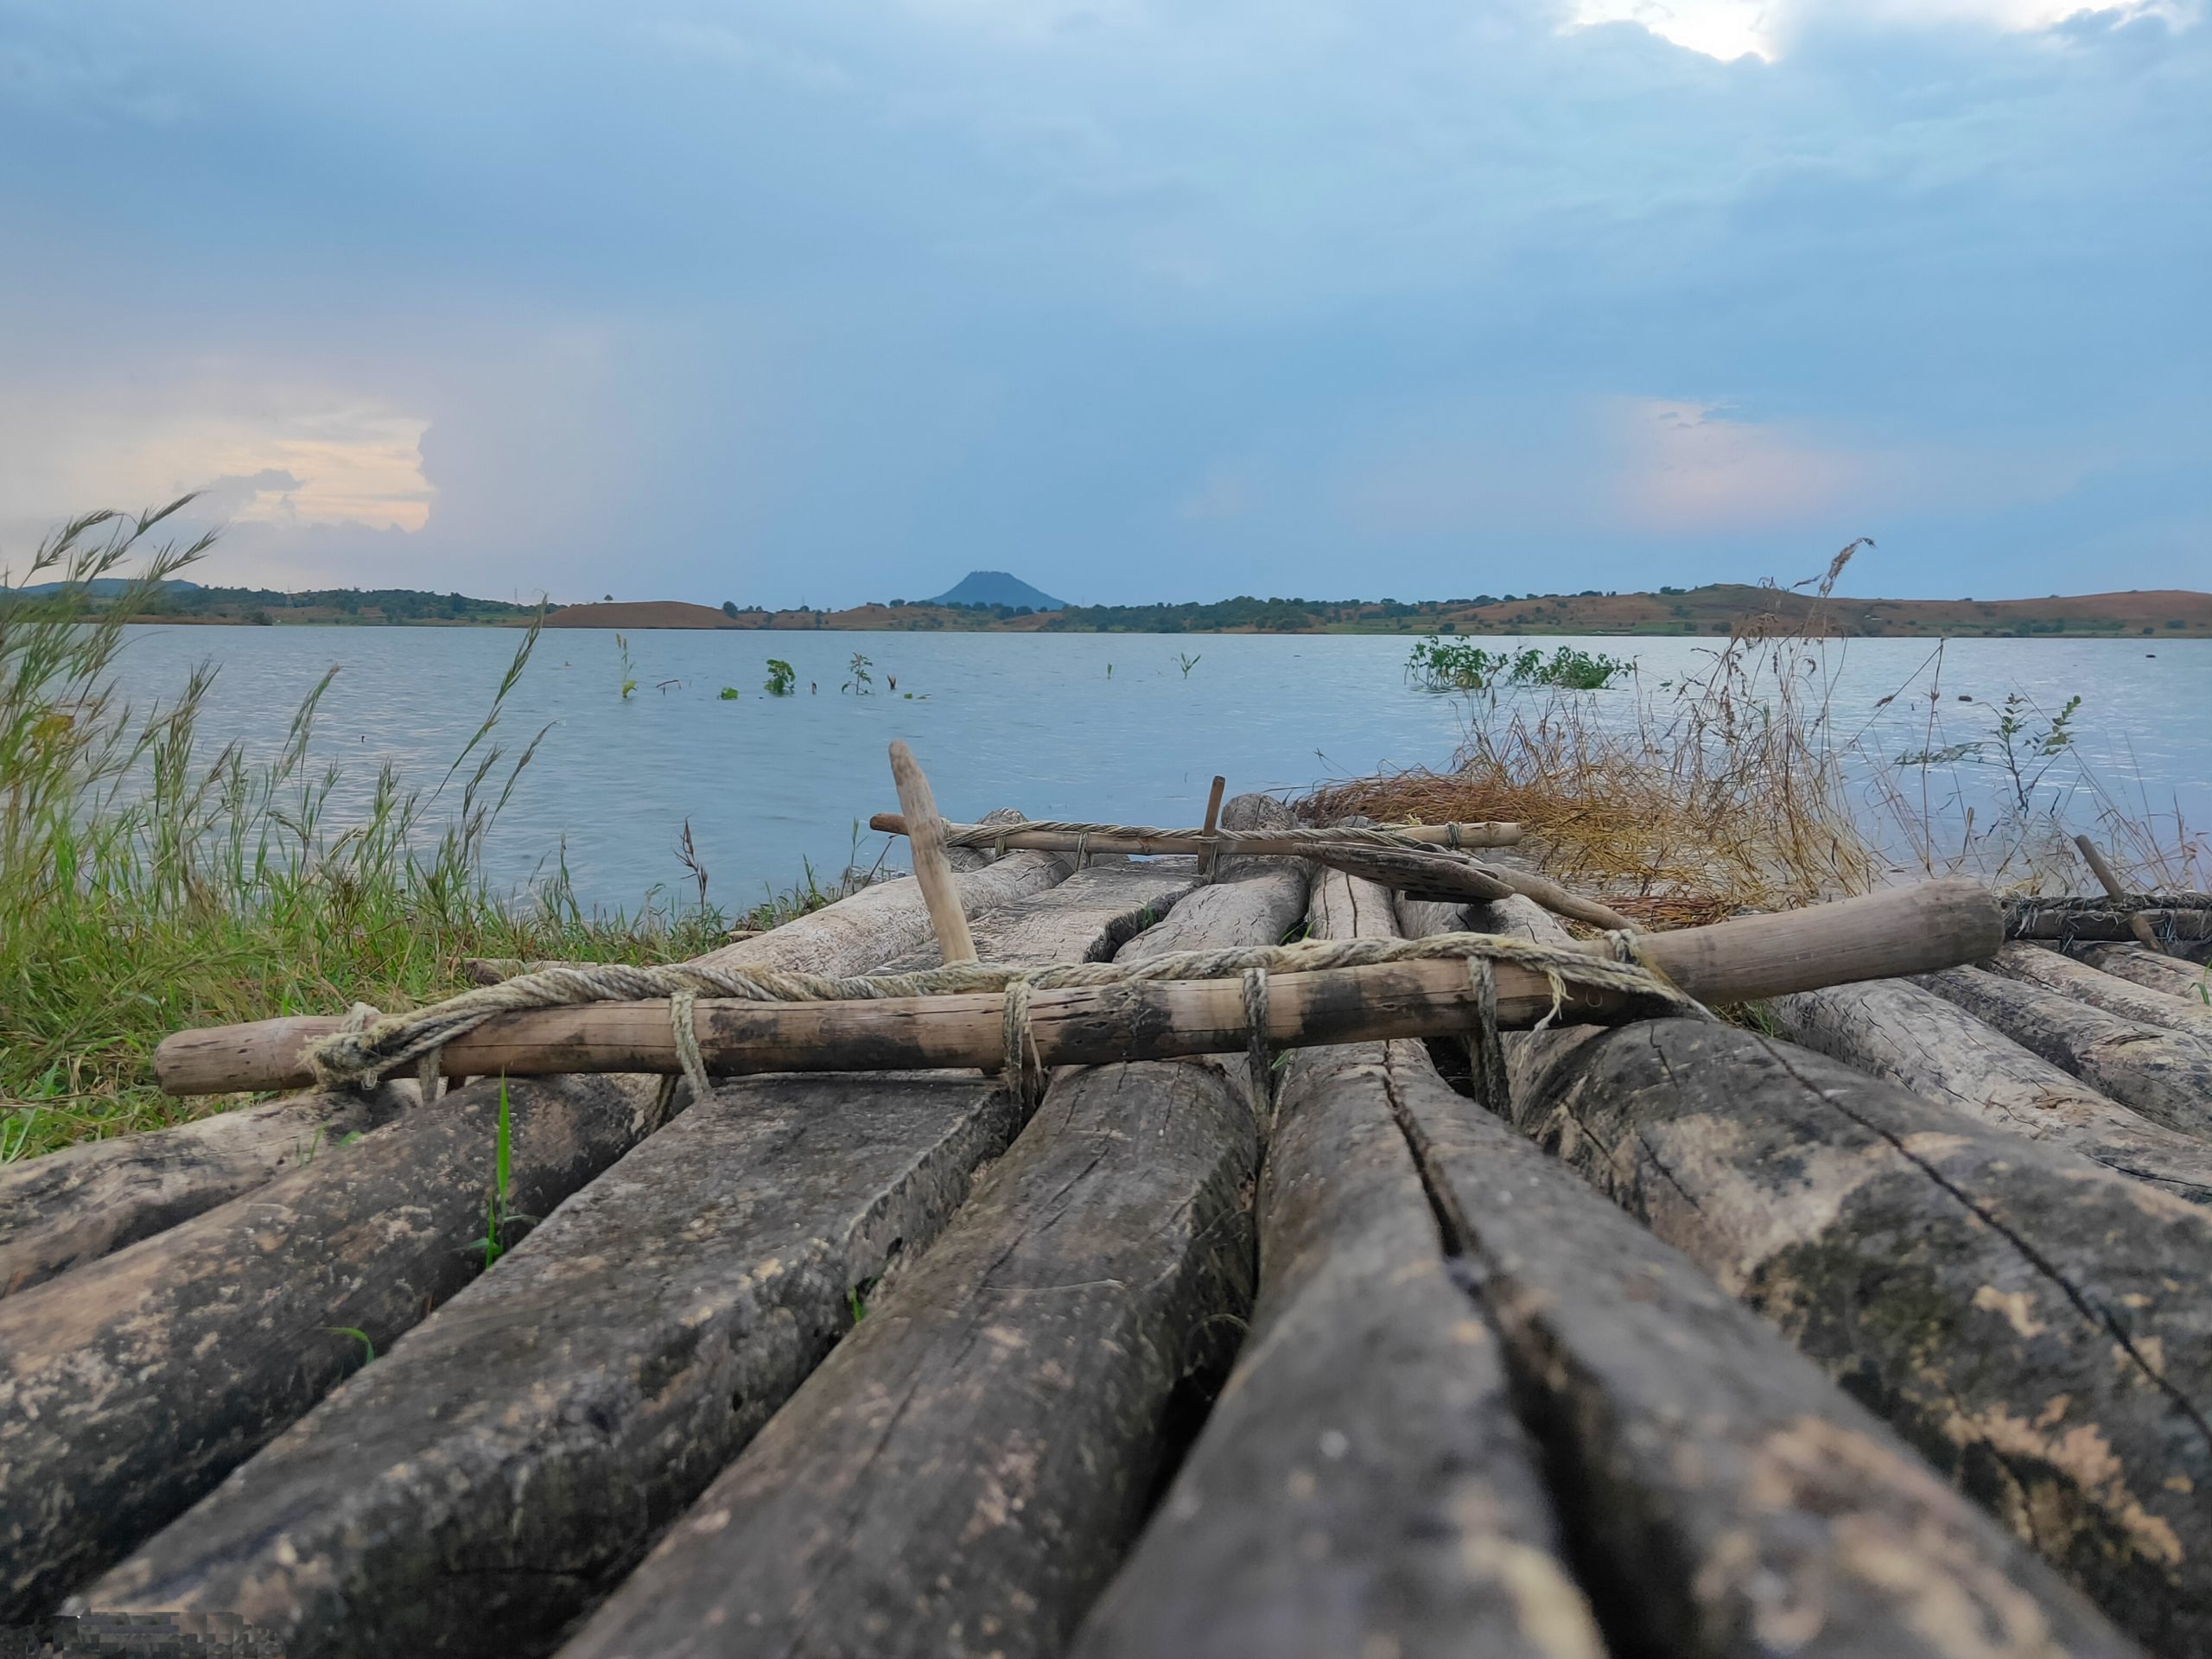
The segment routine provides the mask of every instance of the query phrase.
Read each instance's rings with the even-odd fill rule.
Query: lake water
[[[1412,689],[1402,671],[1411,640],[1396,637],[647,632],[629,636],[638,691],[626,702],[613,634],[582,630],[546,632],[500,727],[512,753],[549,721],[552,727],[490,842],[488,872],[503,885],[524,885],[563,844],[578,895],[588,905],[628,907],[686,880],[674,848],[687,817],[716,902],[734,910],[795,882],[806,861],[830,878],[854,858],[853,825],[895,807],[885,746],[903,737],[929,771],[941,809],[956,820],[1010,804],[1030,815],[1175,825],[1198,823],[1212,774],[1225,773],[1231,791],[1292,791],[1384,766],[1446,764],[1466,729],[1467,700]],[[320,715],[315,753],[346,768],[337,810],[355,810],[387,758],[411,781],[435,785],[483,715],[518,636],[499,629],[134,628],[121,676],[134,698],[172,693],[195,661],[219,663],[203,730],[272,753],[301,696],[332,664],[341,669]],[[2002,696],[2018,690],[2050,710],[2081,694],[2079,757],[2114,794],[2201,826],[2212,823],[2212,641],[1967,639],[1944,648],[1936,744],[1988,737]],[[1893,755],[1929,747],[1928,640],[1874,639],[1832,643],[1837,722]],[[1702,671],[1714,642],[1654,638],[1530,641],[1636,657],[1646,683]],[[769,656],[793,664],[798,695],[772,699],[761,691]],[[1968,798],[1994,798],[1995,776],[1970,767],[1946,776]],[[841,693],[855,652],[872,658],[874,696]],[[1633,694],[1594,694],[1600,709],[1627,714]],[[887,838],[862,834],[859,861],[874,862]],[[1178,653],[1200,658],[1186,677]]]

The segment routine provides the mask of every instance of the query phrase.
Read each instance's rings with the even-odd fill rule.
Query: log
[[[1004,1151],[1023,1119],[1009,1094],[973,1077],[926,1075],[761,1078],[722,1087],[556,1212],[524,1245],[80,1598],[83,1607],[111,1613],[180,1608],[232,1612],[277,1634],[292,1656],[547,1650],[562,1627],[601,1598],[785,1401],[850,1325],[855,1296],[921,1254],[965,1195],[976,1165]],[[1047,963],[1088,943],[1094,924],[1064,910],[1067,931],[1034,939]],[[1221,910],[1254,890],[1224,887],[1187,902]],[[1279,931],[1296,899],[1257,920]],[[1179,906],[1161,928],[1189,930]]]
[[[1782,1036],[1877,1077],[1895,1083],[1927,1099],[2054,1148],[2062,1148],[2199,1204],[2212,1203],[2212,1146],[2152,1122],[2108,1098],[1942,998],[1903,981],[1877,981],[1776,998],[1766,1005]]]
[[[2142,910],[2036,910],[2031,905],[2009,926],[2011,937],[2026,940],[2063,941],[2133,941],[2133,920],[2139,917],[2147,923],[2163,944],[2212,943],[2212,908],[2190,907]]]
[[[1083,869],[1020,904],[977,916],[972,925],[972,944],[987,962],[1043,966],[1058,962],[1108,960],[1125,943],[1160,919],[1198,884],[1196,861],[1180,858],[1140,864],[1111,864]],[[889,958],[885,971],[919,969],[938,965],[936,950],[926,948]]]
[[[2001,943],[1995,903],[1973,882],[1939,881],[1785,914],[1752,917],[1642,938],[1642,957],[1691,996],[1707,1002],[1736,1001],[1978,958]],[[1002,1052],[1003,998],[995,994],[790,1005],[702,999],[695,1020],[709,1068],[720,1075],[781,1070],[855,1070],[995,1065]],[[1036,991],[1030,1007],[1039,1052],[1046,1064],[1096,1064],[1243,1050],[1249,1037],[1240,982],[1214,979]],[[1271,976],[1269,1039],[1278,1047],[1436,1034],[1464,1028],[1472,994],[1462,963],[1410,962]],[[501,1015],[445,1046],[442,1062],[448,1075],[524,1075],[598,1070],[673,1072],[677,1065],[664,1002],[597,1004]],[[300,1018],[175,1034],[156,1050],[156,1070],[165,1089],[184,1094],[247,1087],[281,1088],[308,1075],[303,1051],[339,1027],[334,1019]],[[1510,1027],[1533,1024],[1555,1007],[1545,976],[1501,963],[1497,971],[1498,1018]],[[1590,1020],[1625,1007],[1608,994],[1580,993],[1567,999],[1561,1017]],[[1086,887],[1052,902],[1078,908]]]
[[[1423,1184],[1391,1112],[1382,1044],[1302,1050],[1285,1065],[1259,1197],[1261,1289],[1252,1329],[1227,1386],[1143,1537],[1086,1622],[1072,1650],[1077,1659],[1301,1656],[1459,1652],[1566,1659],[1603,1653],[1595,1622],[1564,1554],[1536,1448],[1516,1421],[1498,1342],[1450,1276]],[[1335,873],[1317,880],[1309,919],[1315,937],[1389,937],[1395,929],[1388,891]]]
[[[370,1090],[320,1091],[226,1111],[164,1129],[80,1144],[0,1168],[0,1296],[12,1294],[184,1221],[340,1147],[351,1136],[368,1133],[390,1122],[416,1099],[412,1081],[393,1081]]]
[[[864,1319],[563,1652],[565,1659],[622,1655],[1054,1654],[1138,1525],[1182,1415],[1205,1397],[1224,1367],[1251,1294],[1250,1224],[1243,1197],[1258,1164],[1257,1128],[1242,1092],[1211,1064],[1150,1063],[1065,1073],[938,1243],[869,1306]],[[1174,947],[1198,931],[1217,944],[1277,938],[1304,887],[1296,870],[1257,870],[1198,891],[1165,925],[1185,937],[1134,940],[1128,950]]]
[[[1963,966],[1921,976],[1917,982],[2103,1093],[2155,1122],[2190,1135],[2212,1138],[2212,1042],[2120,1017],[2041,988]]]
[[[1524,1421],[1544,1447],[1556,1502],[1574,1535],[1574,1553],[1612,1630],[1650,1651],[1770,1655],[1778,1650],[1949,1659],[1961,1629],[2027,1632],[2057,1653],[2129,1655],[2136,1650],[2071,1587],[1923,1464],[1897,1436],[1684,1255],[1656,1238],[1497,1118],[1446,1088],[1418,1052],[1401,1044],[1391,1094],[1441,1218],[1447,1248],[1503,1339]],[[1929,1607],[1953,1608],[1955,1622],[1931,1627]]]
[[[1150,835],[1090,833],[1042,829],[1014,829],[1002,838],[1007,848],[1074,852],[1083,846],[1093,854],[1151,855],[1167,854],[1205,854],[1215,845],[1205,828],[1161,830]],[[1522,839],[1522,825],[1508,823],[1470,823],[1455,824],[1382,826],[1407,839],[1440,847],[1447,846],[1456,830],[1460,846],[1476,848],[1516,846]],[[1321,843],[1287,836],[1280,841],[1244,841],[1237,849],[1246,855],[1313,857]],[[876,833],[906,835],[904,813],[880,813],[871,816],[868,827]],[[949,836],[969,833],[982,826],[947,823],[943,827]],[[995,815],[982,823],[993,823]]]
[[[1208,838],[1209,843],[1198,855],[1202,877],[1210,880],[1213,875],[1219,849],[1212,839],[1217,829],[1225,788],[1225,777],[1217,773],[1213,777],[1210,787],[1207,804],[1201,826],[1201,834]]]
[[[1566,1044],[1531,1039],[1516,1058],[1515,1120],[1751,1306],[2155,1652],[2199,1653],[2212,1643],[2212,1511],[2202,1497],[2212,1475],[2212,1306],[2196,1291],[2212,1272],[2212,1214],[2136,1182],[1983,1125],[1808,1051],[1718,1024],[1661,1020]]]
[[[853,1299],[894,1264],[922,1252],[968,1191],[970,1171],[1006,1147],[1021,1121],[1011,1095],[983,1079],[943,1076],[760,1077],[723,1086],[554,1212],[532,1236],[71,1605],[102,1613],[181,1609],[235,1612],[279,1640],[289,1659],[423,1653],[512,1655],[548,1651],[563,1626],[607,1592],[792,1392],[850,1325]]]
[[[2081,959],[2107,974],[2187,1000],[2199,1008],[2212,1005],[2212,973],[2202,965],[2128,944],[2101,944],[2080,948]]]
[[[360,1332],[378,1352],[483,1268],[486,1211],[500,1085],[484,1082],[222,1206],[0,1302],[0,1624],[33,1618],[176,1516],[364,1363]],[[509,1084],[512,1124],[511,1215],[539,1217],[625,1153],[648,1128],[651,1085],[617,1077]]]
[[[2126,1019],[2212,1041],[2212,1006],[2185,1001],[2164,990],[2148,988],[2048,949],[2016,944],[2005,946],[1980,965],[1991,972],[2042,988]]]

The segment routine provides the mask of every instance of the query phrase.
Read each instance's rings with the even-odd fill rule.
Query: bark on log
[[[1989,971],[2049,990],[2122,1018],[2212,1041],[2212,1007],[2129,982],[2044,948],[2015,944],[2005,946],[1981,964]]]
[[[1257,1130],[1242,1090],[1209,1063],[1156,1063],[1062,1073],[1025,1129],[939,1240],[890,1290],[563,1654],[568,1659],[625,1655],[1051,1654],[1090,1600],[1141,1518],[1179,1413],[1211,1388],[1231,1351],[1251,1290],[1250,1224],[1244,1195],[1257,1166]],[[1295,870],[1257,870],[1193,894],[1169,920],[1224,944],[1276,938],[1304,883]]]
[[[2108,1014],[2056,993],[1967,966],[1917,976],[1916,982],[2146,1118],[2183,1134],[2212,1139],[2212,1042]]]
[[[1516,1120],[1756,1309],[2095,1600],[2115,1623],[2160,1653],[2200,1653],[2212,1643],[2212,1306],[2199,1293],[2212,1268],[2212,1217],[2203,1210],[1980,1124],[1808,1052],[1727,1027],[1668,1020],[1602,1033],[1570,1046],[1532,1039],[1520,1053],[1513,1103]]]
[[[395,1118],[416,1101],[414,1084],[388,1081],[372,1091],[318,1091],[229,1110],[168,1128],[69,1147],[0,1170],[0,1297],[17,1293],[211,1209]]]
[[[1498,1340],[1449,1275],[1429,1202],[1390,1105],[1382,1044],[1301,1050],[1285,1065],[1259,1197],[1262,1287],[1254,1324],[1229,1382],[1151,1524],[1076,1640],[1076,1659],[1212,1658],[1459,1652],[1545,1659],[1596,1659],[1605,1646],[1564,1556],[1535,1448],[1516,1421]],[[1389,937],[1396,929],[1389,891],[1335,873],[1317,880],[1309,920],[1315,937]]]
[[[1986,1122],[2142,1179],[2196,1204],[2212,1203],[2212,1145],[2153,1122],[2113,1101],[1937,995],[1893,979],[1775,998],[1766,1005],[1784,1038]]]
[[[606,1593],[783,1402],[851,1324],[851,1296],[923,1251],[965,1195],[975,1166],[1001,1153],[1021,1125],[1018,1104],[994,1083],[939,1073],[763,1077],[723,1087],[560,1209],[509,1257],[81,1597],[91,1611],[226,1611],[278,1633],[292,1659],[431,1650],[504,1655],[544,1650],[561,1628]],[[1064,931],[1034,938],[1046,962],[1086,944],[1096,923],[1063,909]],[[1185,903],[1224,912],[1258,889],[1210,888]],[[1303,881],[1258,925],[1282,929]],[[1192,926],[1179,906],[1161,930]]]
[[[359,1332],[380,1351],[482,1269],[484,1230],[500,1087],[486,1082],[457,1091],[445,1102],[172,1229],[0,1302],[0,1623],[33,1618],[181,1512],[364,1363]],[[512,1123],[511,1215],[541,1217],[634,1144],[646,1127],[650,1087],[621,1077],[509,1084]]]
[[[2212,1007],[2203,999],[2212,993],[2212,976],[2202,965],[2129,944],[2099,944],[2079,948],[2079,957],[2103,972],[2185,1000],[2196,1007]]]

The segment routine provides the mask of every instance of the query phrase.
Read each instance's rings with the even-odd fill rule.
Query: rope
[[[1491,959],[1470,956],[1467,966],[1476,1001],[1470,1037],[1470,1046],[1474,1074],[1484,1103],[1500,1116],[1510,1112],[1510,1092],[1501,1036],[1497,1023],[1495,975]]]
[[[1045,1077],[1030,1020],[1029,1006],[1031,986],[1027,980],[1014,979],[1005,987],[1002,1021],[1003,1051],[1001,1072],[1010,1090],[1026,1107],[1033,1109],[1044,1094]]]
[[[1440,845],[1396,830],[1355,826],[1302,826],[1243,830],[1220,828],[1210,832],[1199,828],[1173,829],[1081,821],[1027,820],[1019,822],[944,827],[946,847],[991,847],[1003,855],[1008,835],[1036,832],[1146,840],[1211,839],[1228,850],[1243,842],[1302,842],[1313,845],[1363,845],[1404,850],[1434,852]],[[1457,850],[1463,845],[1460,824],[1446,823],[1445,846]]]
[[[906,972],[837,977],[747,967],[591,965],[550,968],[459,995],[411,1014],[378,1018],[360,1030],[340,1030],[311,1046],[306,1058],[323,1086],[366,1083],[423,1058],[501,1014],[602,1002],[669,999],[678,1052],[697,1050],[688,1012],[674,1006],[679,993],[759,1002],[860,1001],[1023,990],[1007,1002],[1022,1041],[1007,1045],[1008,1057],[1033,1066],[1035,1045],[1026,1027],[1028,990],[1241,976],[1255,968],[1268,973],[1298,973],[1395,962],[1470,958],[1509,962],[1547,976],[1557,1016],[1570,986],[1645,1000],[1669,1013],[1701,1018],[1706,1012],[1644,963],[1607,960],[1573,948],[1490,935],[1456,933],[1414,939],[1309,940],[1288,944],[1194,950],[1132,962],[1087,962],[1032,968],[970,962]]]
[[[1251,1103],[1255,1115],[1265,1120],[1271,1103],[1272,1056],[1268,1035],[1268,990],[1267,969],[1255,964],[1243,970],[1243,1001],[1249,1035],[1248,1056]]]

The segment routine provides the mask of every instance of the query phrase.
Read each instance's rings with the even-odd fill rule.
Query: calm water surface
[[[1044,816],[1183,825],[1198,821],[1211,775],[1225,773],[1232,790],[1293,790],[1390,766],[1446,763],[1466,731],[1468,702],[1407,684],[1407,638],[651,632],[629,636],[639,689],[626,703],[614,636],[582,630],[547,632],[499,728],[512,753],[548,722],[551,728],[492,839],[488,869],[501,885],[526,884],[563,846],[579,896],[588,904],[629,907],[686,880],[674,848],[687,817],[717,903],[735,908],[793,883],[808,861],[827,878],[854,859],[853,825],[896,806],[885,755],[894,737],[912,745],[948,817],[966,820],[1001,804]],[[195,661],[219,664],[204,731],[272,753],[301,696],[333,664],[340,670],[318,720],[315,753],[346,768],[336,810],[356,812],[386,759],[410,780],[434,786],[482,716],[518,638],[497,629],[144,627],[133,631],[122,678],[134,697],[170,694]],[[1970,639],[1946,646],[1934,710],[1936,746],[1988,737],[2002,696],[2017,689],[2053,710],[2080,693],[2080,758],[2113,793],[2200,826],[2212,822],[2212,641]],[[1891,756],[1929,747],[1929,641],[1877,639],[1834,644],[1837,725]],[[1646,684],[1705,669],[1711,640],[1541,639],[1636,658]],[[1970,799],[1994,800],[1995,774],[1970,763],[1945,772],[1936,805],[1955,817]],[[760,690],[772,654],[796,666],[798,695],[771,699]],[[855,652],[872,658],[875,696],[841,693]],[[1629,715],[1632,692],[1593,694],[1609,719]],[[873,863],[887,838],[862,834],[858,859]],[[1185,677],[1178,652],[1201,658]]]

